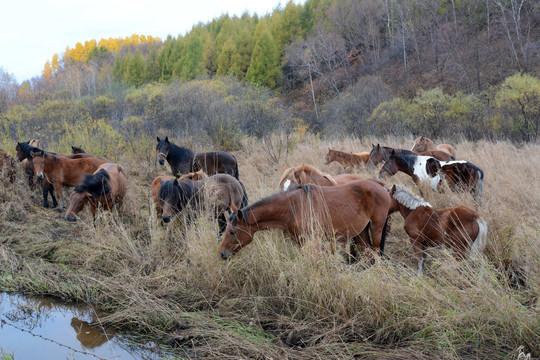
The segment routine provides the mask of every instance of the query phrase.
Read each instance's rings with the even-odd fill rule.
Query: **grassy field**
[[[222,261],[218,254],[217,223],[202,215],[190,224],[181,215],[165,227],[158,222],[150,195],[150,184],[155,176],[169,173],[169,167],[155,167],[154,155],[140,149],[115,160],[128,170],[128,193],[123,210],[100,214],[94,226],[89,211],[85,210],[77,223],[68,223],[57,211],[42,208],[40,192],[31,193],[20,176],[14,186],[5,183],[0,193],[0,290],[55,296],[70,301],[85,302],[107,312],[105,323],[157,339],[161,342],[189,349],[189,354],[206,358],[299,359],[404,359],[523,358],[540,356],[540,180],[540,144],[529,144],[518,148],[509,143],[462,142],[457,144],[458,158],[471,161],[485,171],[484,203],[478,208],[469,194],[435,193],[426,188],[426,200],[438,208],[467,204],[477,209],[487,221],[489,229],[487,250],[484,259],[456,262],[444,248],[429,251],[425,277],[418,277],[410,243],[399,214],[393,214],[386,250],[389,257],[370,266],[363,262],[347,266],[340,255],[320,250],[317,238],[299,250],[281,231],[264,231],[257,234],[255,240],[230,261]],[[277,191],[282,166],[309,163],[333,175],[346,171],[338,164],[322,165],[328,147],[351,151],[369,151],[371,142],[410,149],[413,140],[383,139],[329,141],[307,136],[289,155],[286,161],[272,162],[257,140],[246,140],[242,151],[235,153],[239,161],[240,179],[246,186],[251,202]],[[385,182],[403,184],[418,192],[407,175],[399,174]],[[364,169],[356,170],[367,177],[374,176]]]

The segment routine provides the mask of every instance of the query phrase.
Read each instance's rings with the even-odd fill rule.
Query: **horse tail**
[[[242,188],[243,192],[242,201],[240,206],[240,210],[248,205],[248,197],[246,189],[244,185],[240,180],[239,182]]]
[[[380,247],[380,255],[383,256],[384,256],[384,251],[386,236],[388,231],[390,227],[389,220],[390,220],[390,216],[387,216],[386,222],[385,223],[383,227],[381,239]]]
[[[480,203],[482,198],[483,188],[484,176],[484,172],[480,169],[478,167],[478,179],[474,187],[474,194],[475,200],[476,200]]]
[[[238,162],[236,161],[235,167],[233,176],[238,180],[239,180]],[[236,160],[236,156],[235,159]]]
[[[479,254],[483,252],[485,248],[486,244],[487,235],[488,229],[486,222],[480,217],[475,220],[476,221],[479,227],[478,234],[476,238],[471,246],[471,251],[476,254]]]

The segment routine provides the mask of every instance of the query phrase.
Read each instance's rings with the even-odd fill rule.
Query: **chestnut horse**
[[[436,146],[433,141],[423,136],[415,138],[415,144],[411,150],[418,153],[426,152],[431,151],[443,151],[449,154],[455,158],[456,156],[456,151],[454,147],[448,144],[440,144]],[[440,159],[439,160],[447,161],[449,160]]]
[[[125,171],[120,165],[113,163],[104,163],[91,175],[86,175],[82,182],[76,187],[72,193],[68,209],[65,215],[65,219],[69,221],[75,221],[78,213],[83,210],[86,203],[89,203],[90,209],[94,219],[99,206],[106,210],[111,210],[114,205],[122,205],[124,197],[126,193],[126,175]]]
[[[412,151],[404,149],[397,149],[389,147],[381,147],[379,143],[376,146],[372,144],[373,147],[370,153],[369,158],[367,164],[370,167],[376,166],[381,162],[387,161],[393,150],[397,155],[413,155],[430,156],[442,161],[447,161],[456,160],[452,156],[445,152],[441,151],[429,151],[420,153],[416,153]]]
[[[167,181],[176,179],[172,176],[157,176],[153,181],[151,185],[151,193],[153,198],[156,205],[156,212],[158,217],[161,218],[162,214],[162,209],[159,203],[158,193],[161,185]],[[208,177],[201,169],[200,171],[187,174],[181,176],[178,180],[180,181],[184,180],[188,180],[197,181]]]
[[[232,212],[231,205],[240,208],[247,206],[248,198],[244,185],[239,181],[233,177],[227,174],[217,174],[198,181],[186,180],[179,181],[178,179],[170,180],[162,184],[158,192],[158,203],[162,211],[162,218],[165,223],[170,222],[172,216],[181,211],[189,205],[197,211],[208,205],[212,206],[219,224],[219,234],[221,235],[227,223],[226,221],[225,212]]]
[[[356,153],[344,152],[328,148],[328,152],[325,158],[324,164],[327,165],[334,161],[338,162],[345,167],[351,167],[351,168],[364,166],[367,162],[369,157],[369,153],[367,152]]]
[[[453,191],[458,191],[469,190],[477,202],[481,202],[483,188],[484,174],[482,170],[475,165],[464,160],[446,161],[440,161],[432,157],[426,156],[404,155],[397,155],[393,152],[381,169],[379,175],[382,179],[387,175],[393,176],[399,171],[403,172],[412,177],[413,181],[418,184],[419,180],[429,180],[431,187],[437,192],[440,183],[446,181]]]
[[[333,177],[328,174],[324,174],[314,167],[307,164],[303,164],[292,168],[285,169],[280,180],[279,189],[285,191],[292,188],[297,185],[306,185],[310,184],[322,186],[328,186],[341,185],[354,180],[364,179],[361,175],[355,174],[341,174]],[[376,182],[385,187],[385,184],[379,181],[372,179],[367,179]]]
[[[62,186],[77,186],[83,180],[84,176],[93,174],[99,166],[109,161],[93,157],[87,157],[72,159],[65,157],[49,154],[43,151],[31,153],[33,163],[36,176],[40,179],[45,179],[45,181],[53,185],[55,192],[61,202],[60,211],[65,207],[62,193]],[[77,154],[76,157],[85,154]]]
[[[219,150],[210,152],[198,153],[194,152],[187,148],[178,146],[170,141],[167,136],[164,140],[157,137],[156,153],[158,157],[158,161],[160,165],[164,165],[165,160],[170,164],[173,175],[175,176],[200,170],[203,170],[206,175],[214,175],[220,173],[228,174],[234,176],[238,181],[239,177],[237,160],[235,156],[227,152]]]
[[[11,183],[14,183],[15,177],[15,170],[14,159],[12,156],[0,149],[0,167],[1,171],[0,171],[2,179],[3,178],[9,178]]]
[[[227,259],[251,242],[257,231],[273,228],[283,229],[300,246],[303,242],[301,235],[306,234],[311,234],[316,224],[329,240],[334,238],[342,243],[346,243],[350,239],[354,239],[362,249],[367,242],[364,236],[368,235],[371,229],[371,245],[376,252],[383,252],[386,233],[386,224],[391,201],[388,191],[383,187],[374,182],[366,180],[355,180],[342,185],[327,187],[322,187],[310,185],[301,186],[288,191],[275,194],[265,198],[247,207],[235,211],[230,218],[219,249],[222,259]]]
[[[398,211],[404,217],[404,228],[410,238],[418,266],[418,276],[424,275],[424,251],[426,247],[443,245],[452,248],[457,259],[463,258],[466,250],[470,249],[473,253],[482,253],[485,248],[488,228],[485,222],[477,212],[468,206],[463,206],[438,210],[422,199],[413,195],[407,190],[394,184],[391,190],[392,204],[390,208],[390,213]]]

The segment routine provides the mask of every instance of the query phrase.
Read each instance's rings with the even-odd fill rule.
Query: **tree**
[[[267,86],[271,88],[277,88],[280,84],[281,69],[279,65],[279,53],[277,47],[265,21],[260,21],[257,26],[256,35],[256,40],[249,68],[248,68],[246,76],[249,81]]]

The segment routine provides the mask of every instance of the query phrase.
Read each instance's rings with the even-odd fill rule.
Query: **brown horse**
[[[477,202],[481,202],[483,188],[484,174],[482,170],[475,165],[464,160],[446,161],[440,161],[432,157],[427,156],[405,155],[398,155],[392,153],[381,169],[379,175],[382,178],[388,175],[393,176],[399,171],[403,172],[412,177],[413,181],[418,184],[419,181],[428,180],[432,188],[437,192],[441,182],[446,181],[453,191],[460,191],[469,190]]]
[[[158,203],[162,211],[162,218],[165,223],[170,222],[172,216],[181,211],[189,205],[197,212],[206,206],[211,206],[218,220],[219,226],[219,234],[221,235],[227,223],[226,221],[225,212],[231,211],[231,206],[238,208],[247,207],[248,200],[247,193],[243,184],[233,177],[227,174],[217,174],[198,181],[187,180],[179,181],[178,179],[170,180],[162,184],[158,192]]]
[[[9,154],[0,149],[0,168],[1,178],[9,178],[11,183],[14,183],[15,179],[15,171],[14,158]]]
[[[456,151],[454,147],[448,144],[440,144],[436,146],[431,139],[422,136],[415,138],[415,144],[411,150],[414,152],[421,153],[431,151],[442,151],[447,153],[451,155],[455,160],[456,156]],[[439,160],[447,161],[449,160],[440,159]]]
[[[100,166],[108,161],[93,157],[89,157],[74,159],[49,154],[43,151],[38,152],[32,152],[33,163],[36,176],[40,179],[44,179],[49,183],[53,185],[55,192],[61,202],[60,210],[64,209],[64,202],[62,194],[62,186],[77,186],[83,179],[85,175],[92,175]]]
[[[227,152],[221,150],[209,152],[198,153],[184,147],[178,146],[169,140],[168,137],[161,139],[157,136],[156,152],[159,164],[163,166],[166,160],[171,167],[172,172],[174,176],[179,176],[191,172],[202,170],[209,175],[214,175],[220,173],[228,174],[234,176],[237,180],[239,179],[238,166],[237,160],[235,156]]]
[[[176,179],[172,176],[157,176],[153,181],[151,185],[151,190],[152,198],[153,198],[156,205],[156,213],[159,219],[162,215],[162,208],[160,204],[158,194],[161,187],[165,182]]]
[[[352,167],[350,168],[359,167],[363,167],[367,162],[369,158],[369,152],[354,153],[344,152],[328,148],[328,152],[325,158],[324,164],[327,165],[334,161],[338,162],[345,167]]]
[[[72,194],[68,209],[65,215],[65,219],[69,221],[75,221],[77,214],[82,210],[87,202],[90,207],[90,211],[95,219],[97,208],[101,206],[104,210],[111,210],[114,205],[122,205],[124,197],[126,193],[126,175],[125,171],[120,165],[113,163],[106,163],[99,166],[97,170],[91,175],[86,175],[83,181],[77,186]]]
[[[355,174],[341,174],[334,177],[328,174],[324,174],[314,167],[307,164],[303,164],[298,166],[286,169],[284,171],[280,180],[279,189],[285,191],[292,188],[296,185],[306,185],[310,184],[322,186],[328,186],[341,185],[354,180],[364,179],[361,175]],[[385,184],[377,180],[369,179],[370,181],[374,181],[385,187]]]
[[[343,185],[328,187],[321,187],[310,185],[301,186],[286,192],[277,193],[261,200],[245,208],[235,211],[230,218],[219,249],[222,258],[227,259],[251,242],[255,233],[261,230],[276,228],[286,231],[293,240],[300,246],[303,242],[301,235],[306,234],[311,234],[315,225],[319,226],[326,238],[335,239],[343,243],[353,238],[362,249],[366,243],[365,237],[371,229],[371,245],[376,252],[383,252],[384,246],[386,223],[391,201],[388,191],[383,187],[374,182],[366,180],[356,180]]]
[[[448,161],[455,160],[452,156],[445,152],[441,151],[430,151],[419,153],[404,149],[400,149],[388,147],[381,147],[380,144],[374,145],[372,144],[373,147],[370,153],[369,158],[367,164],[370,168],[377,165],[381,162],[387,161],[392,152],[398,155],[413,155],[430,156],[442,161]]]
[[[189,180],[196,181],[201,180],[208,177],[206,173],[205,174],[203,170],[198,170],[200,171],[193,172],[183,175],[178,178],[179,181],[185,180]]]
[[[394,185],[391,190],[392,204],[390,208],[390,213],[399,211],[404,219],[404,228],[411,240],[418,266],[418,276],[424,275],[424,251],[426,247],[443,245],[452,248],[457,259],[464,258],[465,251],[469,249],[474,253],[481,253],[485,249],[488,228],[485,222],[478,213],[468,206],[463,206],[438,210],[422,199],[412,195],[407,189]]]

